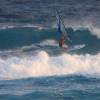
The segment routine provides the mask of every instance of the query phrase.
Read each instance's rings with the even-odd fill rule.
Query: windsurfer
[[[59,47],[66,49],[69,47],[66,45],[64,45],[65,38],[66,37],[62,36],[59,41]]]

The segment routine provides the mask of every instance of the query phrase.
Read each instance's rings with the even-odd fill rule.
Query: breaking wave
[[[39,29],[35,30],[34,28],[29,28],[33,26],[28,25],[30,26],[26,26],[26,28],[18,27],[19,28],[12,27],[12,29],[8,29],[8,27],[3,30],[0,30],[0,79],[16,79],[32,77],[42,77],[60,75],[82,75],[94,77],[98,77],[100,74],[100,67],[99,69],[100,63],[100,36],[99,32],[100,32],[99,28],[91,27],[83,28],[85,27],[80,28],[82,27],[77,28],[73,27],[67,29],[68,33],[72,39],[72,44],[70,44],[68,45],[84,44],[87,46],[86,47],[79,51],[74,53],[73,54],[64,52],[60,53],[58,52],[59,55],[55,55],[57,51],[52,49],[49,49],[53,52],[54,56],[50,55],[48,51],[44,49],[38,48],[37,44],[45,47],[49,45],[49,46],[56,47],[58,46],[59,34],[57,33],[57,29],[53,28],[49,29],[45,29],[45,30],[41,28],[41,30]],[[80,52],[82,53],[77,53]],[[26,55],[24,54],[27,53]],[[30,52],[31,50],[31,54]]]
[[[33,55],[30,57],[12,57],[6,59],[0,58],[0,79],[16,79],[32,77],[44,77],[48,76],[63,75],[82,75],[94,77],[100,76],[100,53],[99,53],[96,55],[84,54],[86,55],[79,55],[73,54],[73,55],[65,53],[62,54],[58,56],[49,56],[49,54],[48,53],[44,51],[41,51],[34,55]]]

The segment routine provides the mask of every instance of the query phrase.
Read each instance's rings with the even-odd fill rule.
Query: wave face
[[[68,52],[61,49],[60,49],[58,45],[59,35],[56,29],[55,28],[49,29],[42,29],[40,30],[36,28],[26,27],[22,27],[24,28],[13,28],[1,29],[0,32],[0,50],[1,48],[0,55],[0,79],[16,79],[34,77],[39,77],[52,76],[59,75],[57,76],[68,75],[81,75],[94,77],[98,77],[100,73],[99,69],[100,63],[100,47],[99,42],[100,44],[100,39],[89,29],[78,29],[68,28],[67,31],[70,36],[72,40],[72,44],[67,42],[70,46],[80,44],[85,44],[85,47],[79,50],[71,51]]]
[[[42,29],[42,30],[31,28],[26,27],[24,28],[14,28],[8,29],[10,28],[5,29],[1,29],[0,32],[0,48],[1,50],[21,48],[21,47],[28,46],[30,48],[32,48],[33,44],[35,46],[39,44],[42,45],[44,44],[44,46],[47,45],[58,45],[58,42],[60,35],[57,31],[58,30],[54,28],[52,29]],[[70,45],[84,44],[87,46],[81,50],[79,51],[82,53],[98,53],[100,49],[100,44],[99,46],[100,40],[100,39],[99,39],[97,34],[93,31],[89,29],[78,29],[68,28],[67,31],[72,40],[72,43],[67,43]],[[49,49],[52,50],[54,49]],[[35,47],[34,48],[35,50]]]

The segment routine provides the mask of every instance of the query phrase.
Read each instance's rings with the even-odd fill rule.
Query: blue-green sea
[[[100,100],[100,0],[87,0],[81,1],[83,0],[0,0],[0,100]],[[70,42],[67,41],[64,43],[70,46],[81,45],[85,44],[85,47],[80,49],[74,50],[67,50],[60,48],[58,43],[60,38],[60,35],[57,29],[57,22],[54,9],[55,7],[58,9],[61,16],[66,27],[67,32],[72,41]]]

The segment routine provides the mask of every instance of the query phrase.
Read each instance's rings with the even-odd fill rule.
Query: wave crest
[[[92,77],[100,75],[100,54],[94,55],[88,55],[90,54],[82,55],[78,55],[74,54],[74,55],[69,54],[65,54],[65,53],[61,55],[53,57],[54,56],[49,56],[45,51],[41,51],[37,53],[39,54],[34,55],[30,57],[22,57],[24,58],[12,57],[10,58],[5,60],[1,58],[0,61],[0,78],[3,79],[12,79],[34,77],[50,76],[57,75],[71,75],[69,74],[75,75],[73,74],[83,75],[88,76],[86,75],[94,76]]]

